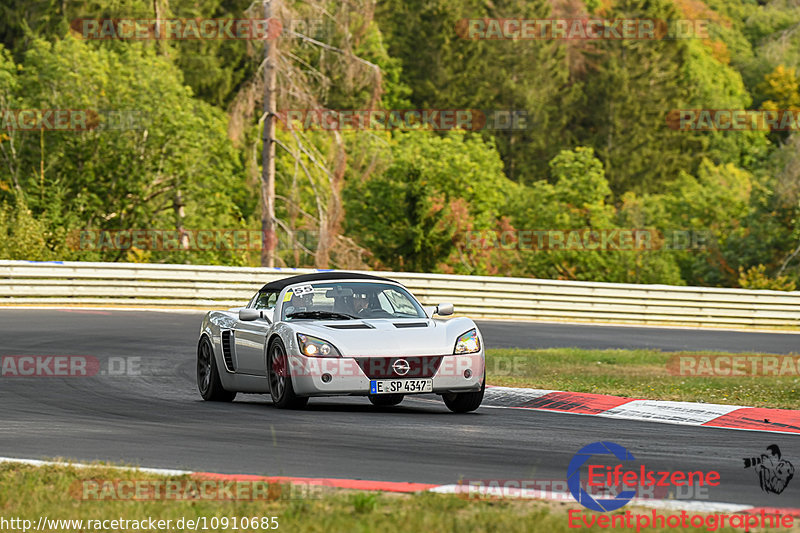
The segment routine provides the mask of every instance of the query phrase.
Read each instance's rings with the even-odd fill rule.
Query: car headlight
[[[340,352],[330,343],[321,339],[307,335],[301,334],[297,334],[298,343],[302,354],[311,357],[341,357]]]
[[[461,335],[457,340],[455,345],[454,354],[465,354],[478,352],[481,348],[480,343],[476,328],[469,331]]]

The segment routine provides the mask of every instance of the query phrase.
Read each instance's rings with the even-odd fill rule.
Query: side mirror
[[[454,314],[454,307],[452,303],[441,303],[436,306],[434,313],[443,316],[448,316]]]
[[[252,321],[260,319],[265,319],[270,322],[268,318],[264,315],[262,310],[253,309],[249,308],[244,308],[239,310],[239,320],[244,321]]]

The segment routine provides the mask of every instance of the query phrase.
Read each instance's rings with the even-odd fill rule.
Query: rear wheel
[[[484,373],[483,383],[480,390],[475,392],[453,393],[448,393],[441,395],[445,404],[452,412],[459,413],[465,413],[474,411],[481,405],[484,395],[485,389],[486,377]]]
[[[231,402],[236,396],[236,392],[227,391],[222,386],[212,346],[208,338],[204,336],[201,340],[198,346],[197,361],[197,381],[199,392],[204,400],[208,401]]]
[[[379,407],[384,407],[395,406],[401,403],[404,398],[404,394],[390,394],[386,395],[370,395],[369,399],[372,404]]]
[[[270,388],[270,393],[274,407],[285,409],[296,409],[304,407],[308,401],[308,397],[300,397],[295,394],[292,382],[289,361],[283,344],[280,339],[276,339],[269,345],[268,369],[267,369]]]

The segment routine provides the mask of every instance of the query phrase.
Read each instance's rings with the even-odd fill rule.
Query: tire
[[[481,404],[484,396],[486,380],[486,376],[484,373],[483,383],[480,390],[475,392],[455,393],[446,393],[442,395],[443,400],[448,409],[455,413],[465,413],[475,411]]]
[[[205,401],[230,402],[235,398],[237,393],[225,390],[222,386],[214,354],[213,348],[207,337],[203,336],[198,346],[197,359],[197,381],[198,389],[202,397]]]
[[[404,399],[404,394],[389,394],[387,395],[370,395],[369,399],[372,404],[378,407],[387,407],[399,405]]]
[[[268,351],[268,358],[267,373],[270,389],[270,393],[274,406],[281,409],[296,409],[303,408],[308,402],[308,397],[300,397],[295,394],[293,387],[291,376],[291,372],[286,351],[282,342],[280,339],[275,339],[270,343]]]

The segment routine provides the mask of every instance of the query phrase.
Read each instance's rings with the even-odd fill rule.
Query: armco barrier
[[[643,285],[436,274],[379,272],[404,284],[424,303],[453,302],[458,313],[478,318],[527,319],[701,326],[778,328],[800,329],[800,292],[763,291],[655,285]],[[279,269],[153,264],[0,261],[0,305],[97,305],[169,307],[222,308],[241,306],[263,283],[283,277],[313,271],[308,269]]]

